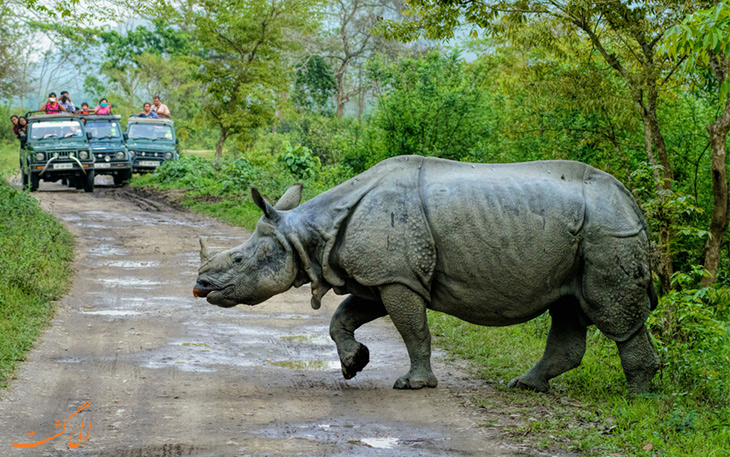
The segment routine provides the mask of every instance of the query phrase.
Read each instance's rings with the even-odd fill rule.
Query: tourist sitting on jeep
[[[88,102],[84,102],[81,104],[81,108],[76,111],[77,114],[82,115],[88,115],[94,112],[93,111],[93,110],[89,108]]]
[[[143,106],[143,111],[142,111],[137,114],[137,117],[146,118],[159,118],[158,114],[153,110],[151,109],[152,105],[148,102],[145,102]]]
[[[58,101],[54,92],[51,92],[45,104],[41,105],[38,111],[43,111],[47,114],[56,114],[65,111],[65,108]]]

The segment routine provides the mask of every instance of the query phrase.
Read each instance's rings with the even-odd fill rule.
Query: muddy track
[[[197,237],[205,233],[214,249],[237,245],[249,235],[244,231],[186,211],[133,190],[100,187],[91,195],[44,182],[36,195],[45,209],[60,218],[76,238],[73,286],[59,306],[54,320],[6,390],[0,393],[0,455],[65,456],[323,456],[426,456],[555,455],[529,449],[502,436],[499,415],[492,415],[471,405],[469,396],[490,389],[457,366],[434,359],[439,388],[416,391],[394,391],[391,384],[409,367],[405,348],[390,322],[384,318],[358,331],[358,338],[370,347],[371,364],[352,381],[343,380],[335,348],[328,336],[328,321],[340,299],[330,294],[316,313],[309,306],[310,290],[305,285],[255,307],[215,308],[190,294],[198,266]],[[61,432],[57,437],[30,449],[18,449],[9,443],[36,443]],[[89,405],[69,419],[88,400]]]

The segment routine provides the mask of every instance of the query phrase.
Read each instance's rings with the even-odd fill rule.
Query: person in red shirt
[[[13,131],[16,136],[18,135],[18,116],[16,115],[12,115],[10,118],[11,121],[13,125]]]

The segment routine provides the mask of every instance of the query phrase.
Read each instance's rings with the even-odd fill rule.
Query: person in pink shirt
[[[152,110],[155,111],[160,118],[170,118],[171,114],[168,108],[165,104],[162,104],[159,96],[155,96],[153,99],[153,105]]]
[[[97,115],[108,115],[112,114],[111,110],[111,106],[108,102],[106,98],[102,98],[97,106],[95,107],[94,112]]]
[[[40,107],[38,111],[45,111],[46,114],[56,114],[66,110],[58,101],[54,92],[51,92],[45,104]]]

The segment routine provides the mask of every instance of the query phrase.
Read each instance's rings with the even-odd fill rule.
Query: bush
[[[300,145],[292,146],[287,141],[284,145],[284,149],[280,154],[278,158],[279,162],[283,164],[285,169],[295,176],[301,179],[312,177],[321,166],[320,159],[314,156],[309,148]]]
[[[165,161],[154,173],[157,182],[164,184],[178,183],[184,187],[196,189],[202,187],[202,181],[207,178],[215,178],[215,170],[210,161],[194,155],[182,155],[179,160],[173,161]]]

